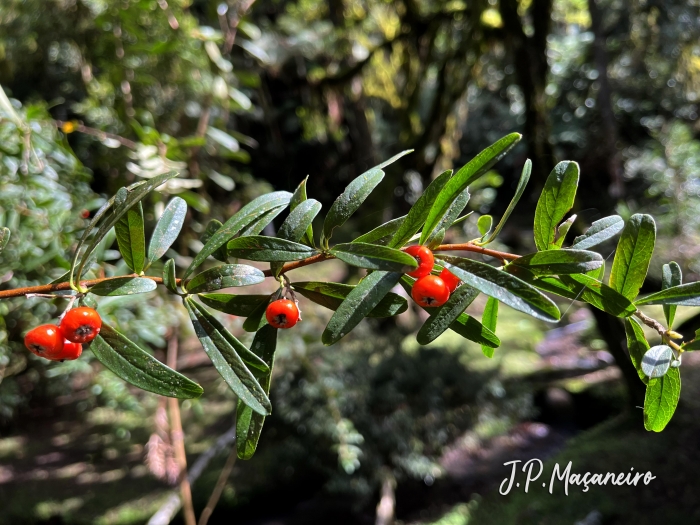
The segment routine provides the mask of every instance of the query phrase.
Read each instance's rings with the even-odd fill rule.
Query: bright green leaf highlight
[[[665,427],[672,417],[677,406],[680,395],[681,383],[679,368],[671,368],[665,376],[650,380],[647,386],[644,404],[644,424],[646,429],[650,431],[661,432]]]
[[[173,197],[165,208],[155,227],[149,244],[148,253],[148,257],[149,265],[161,258],[175,241],[181,230],[184,223],[187,210],[187,205],[184,200],[179,197]]]
[[[564,161],[557,164],[548,177],[536,207],[534,225],[534,238],[537,249],[542,251],[559,248],[555,243],[557,227],[567,213],[573,206],[579,179],[579,165],[572,161]]]
[[[655,222],[650,215],[636,214],[630,218],[619,239],[610,275],[610,286],[617,291],[632,301],[636,298],[645,279],[654,248],[656,232]]]
[[[489,297],[483,311],[482,322],[483,326],[489,330],[495,333],[498,317],[498,306],[499,302],[493,297]],[[487,345],[481,344],[482,351],[487,358],[492,358],[494,354],[494,348]]]
[[[575,238],[571,248],[584,250],[600,244],[618,234],[624,227],[624,221],[619,215],[613,215],[599,220],[592,223],[588,230],[582,235]]]
[[[671,263],[663,265],[662,270],[662,290],[663,290],[682,285],[682,272],[680,266],[675,262],[671,262]],[[673,324],[677,307],[676,305],[664,305],[663,308],[664,314],[669,330],[672,329]]]
[[[648,379],[642,368],[642,362],[644,355],[650,348],[643,331],[642,327],[637,320],[632,317],[627,317],[624,320],[627,343],[631,361],[637,372],[640,379],[647,385]]]
[[[502,229],[505,225],[512,212],[522,196],[531,176],[532,166],[532,161],[528,158],[524,165],[516,190],[515,194],[508,206],[504,214],[496,227],[483,243],[487,244],[493,241],[499,234]]]

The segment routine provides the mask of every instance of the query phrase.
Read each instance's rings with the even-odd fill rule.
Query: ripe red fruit
[[[445,283],[451,293],[461,284],[461,280],[451,272],[448,269],[444,268],[441,272],[439,276]]]
[[[412,277],[419,278],[428,275],[432,271],[434,264],[434,259],[432,251],[425,246],[419,245],[411,246],[405,249],[405,252],[414,257],[418,262],[418,267],[414,270],[406,274]]]
[[[64,338],[58,327],[54,325],[46,324],[33,329],[26,334],[24,341],[26,348],[35,355],[49,359],[54,359],[55,355],[59,354],[63,351],[64,343]]]
[[[411,294],[416,303],[424,307],[435,307],[443,305],[449,299],[450,293],[448,287],[440,277],[432,275],[427,275],[420,278],[414,283]]]
[[[287,329],[292,327],[299,321],[300,317],[299,311],[294,301],[286,299],[280,299],[268,304],[266,311],[266,318],[269,324],[276,328]]]
[[[59,327],[65,339],[75,343],[86,343],[91,341],[99,334],[102,322],[100,316],[94,309],[87,307],[79,307],[68,311],[63,318]]]
[[[78,343],[71,342],[66,340],[64,343],[62,352],[60,352],[52,359],[57,360],[74,360],[78,358],[82,353],[82,344]]]

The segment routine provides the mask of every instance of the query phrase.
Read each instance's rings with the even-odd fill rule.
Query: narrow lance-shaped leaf
[[[468,259],[457,257],[439,255],[440,259],[450,271],[467,284],[515,309],[539,319],[551,322],[559,320],[560,316],[559,309],[551,300],[529,284],[510,274],[483,263]]]
[[[269,303],[270,299],[269,297],[264,301],[260,302],[256,308],[248,315],[242,326],[245,331],[254,333],[267,324],[266,315],[266,309]]]
[[[141,202],[129,210],[114,226],[119,250],[127,266],[135,273],[139,274],[143,271],[145,264],[145,234],[143,212]]]
[[[584,234],[575,238],[571,248],[574,249],[588,249],[601,243],[617,235],[624,227],[624,221],[619,215],[613,215],[594,222]]]
[[[680,266],[675,262],[671,262],[662,266],[662,290],[663,290],[682,285],[682,272]],[[676,305],[664,305],[663,308],[664,314],[669,330],[672,329],[673,324],[677,307]]]
[[[466,285],[461,285],[450,296],[447,302],[443,305],[437,308],[432,308],[428,310],[431,314],[420,329],[416,338],[418,343],[424,345],[430,343],[447,330],[450,326],[464,311],[474,300],[479,294],[478,290]]]
[[[229,386],[244,403],[256,412],[263,415],[268,415],[271,411],[271,405],[267,395],[228,340],[207,318],[196,306],[191,298],[185,298],[184,303],[189,314],[197,336],[218,372]]]
[[[144,390],[165,396],[186,399],[199,397],[203,392],[201,386],[163,364],[106,323],[103,323],[100,333],[90,345],[90,349],[99,361],[116,375],[127,382]]]
[[[526,268],[536,275],[548,275],[584,273],[600,268],[603,264],[603,259],[601,255],[595,252],[580,250],[552,250],[529,254],[514,260],[511,264]]]
[[[554,243],[558,248],[562,248],[563,244],[570,229],[577,217],[575,213],[567,219],[558,226],[556,236]]]
[[[75,286],[75,281],[80,279],[84,268],[95,248],[109,231],[132,207],[140,202],[145,196],[168,180],[177,176],[177,172],[171,171],[152,178],[145,181],[141,181],[121,190],[98,210],[76,247],[71,266],[70,282],[71,286]],[[106,218],[100,225],[92,240],[85,250],[81,250],[96,225],[104,215]],[[105,216],[112,205],[116,205],[109,216]],[[80,256],[80,264],[77,263]]]
[[[508,206],[504,214],[494,230],[491,233],[484,242],[485,245],[491,242],[498,236],[523,194],[531,175],[532,167],[532,161],[528,158],[524,165],[516,190],[515,194]]]
[[[404,246],[422,227],[435,200],[453,174],[452,170],[446,170],[432,181],[411,208],[404,221],[401,222],[400,226],[387,245],[392,248],[399,248]]]
[[[343,302],[334,313],[322,335],[322,340],[325,345],[331,345],[349,333],[374,308],[399,281],[401,274],[396,272],[374,271],[365,277],[347,296]]]
[[[666,375],[659,378],[651,379],[647,386],[644,404],[644,422],[646,430],[650,431],[661,432],[673,416],[679,400],[681,385],[680,372],[678,368],[671,368]]]
[[[383,178],[384,174],[381,168],[386,166],[413,150],[407,150],[396,155],[390,159],[358,176],[350,183],[332,205],[327,214],[324,223],[321,242],[324,247],[328,248],[328,242],[332,235],[334,229],[344,224],[354,213],[366,199]]]
[[[627,344],[631,361],[639,376],[643,383],[648,384],[648,378],[642,369],[642,362],[644,355],[650,348],[645,336],[642,328],[638,321],[632,317],[628,317],[624,319]]]
[[[177,283],[175,269],[175,261],[172,259],[168,259],[165,264],[163,268],[163,282],[167,289],[171,292],[177,294],[178,292],[177,287]]]
[[[425,240],[425,245],[432,249],[442,243],[446,232],[448,228],[457,222],[460,214],[464,210],[470,199],[470,194],[467,188],[462,193],[457,196],[449,207],[446,213],[438,223],[435,229],[429,234]],[[423,237],[423,233],[421,233],[421,240]]]
[[[290,202],[290,209],[292,212],[302,203],[307,200],[306,186],[309,178],[307,175],[294,192]],[[309,224],[304,235],[301,239],[297,238],[288,240],[299,241],[310,246],[314,246],[314,237],[312,225],[310,221]]]
[[[449,325],[449,329],[466,339],[482,345],[494,348],[500,346],[500,340],[492,331],[485,327],[477,320],[465,313],[460,313],[454,321]],[[401,279],[400,283],[409,295],[414,282],[413,279],[405,275]],[[423,307],[423,310],[434,316],[438,310],[443,307],[431,308]]]
[[[250,459],[255,452],[263,426],[265,417],[255,412],[243,403],[239,401],[238,408],[236,438],[237,454],[240,459]],[[259,356],[268,366],[270,371],[261,379],[261,387],[269,396],[272,371],[274,363],[274,356],[276,351],[277,329],[269,325],[265,325],[258,330],[251,346],[251,350]]]
[[[186,278],[213,253],[228,242],[232,238],[243,230],[247,226],[257,220],[268,211],[274,208],[287,205],[292,195],[288,192],[281,191],[268,194],[259,197],[250,202],[230,218],[224,224],[206,243],[187,269],[183,277]]]
[[[402,272],[411,271],[417,267],[417,262],[415,258],[404,252],[399,250],[383,246],[361,243],[348,243],[334,246],[330,251],[334,256],[350,265],[368,269]]]
[[[302,244],[274,237],[256,236],[247,236],[234,239],[227,244],[228,253],[230,257],[234,257],[241,258],[253,261],[282,262],[301,260],[310,257],[319,253],[316,249]]]
[[[407,217],[407,215],[391,220],[356,238],[351,242],[359,242],[383,245],[387,245],[401,226]]]
[[[236,264],[231,264],[211,268],[195,276],[184,285],[189,293],[200,293],[207,292],[229,287],[237,287],[257,284],[264,281],[265,277],[263,272],[257,268],[248,265]]]
[[[489,297],[483,311],[482,322],[483,326],[495,333],[498,317],[498,302],[494,297]],[[494,348],[487,345],[481,344],[482,351],[487,358],[492,358],[494,354]]]
[[[619,292],[630,300],[635,300],[646,277],[654,248],[656,231],[655,223],[651,215],[635,214],[630,219],[624,229],[618,243],[610,275],[610,287]]]
[[[579,180],[579,165],[572,161],[564,161],[557,164],[548,177],[541,195],[536,206],[534,226],[534,236],[537,249],[542,251],[559,248],[555,243],[556,228],[573,205]]]
[[[268,305],[269,295],[238,295],[222,293],[213,293],[211,294],[201,293],[198,298],[208,306],[222,312],[239,317],[248,317],[262,304]]]
[[[286,205],[282,205],[273,208],[264,213],[247,226],[240,232],[240,236],[251,236],[260,234],[286,207]]]
[[[268,372],[269,368],[265,362],[260,359],[260,357],[250,350],[236,338],[221,324],[217,318],[202,305],[192,300],[189,304],[196,308],[219,333],[221,333],[241,359],[247,366],[252,367],[263,372]]]
[[[313,220],[319,212],[321,208],[321,203],[313,199],[309,199],[299,203],[291,212],[280,227],[277,234],[278,238],[289,240],[295,242],[302,242],[308,246],[313,246],[313,244],[303,240],[307,235]],[[283,266],[284,262],[272,262],[271,267],[276,277],[278,275]]]
[[[187,205],[185,201],[179,197],[173,197],[165,208],[156,225],[149,243],[148,254],[148,266],[163,256],[177,238],[183,226],[187,210]]]
[[[561,275],[560,280],[569,287],[575,294],[574,299],[584,301],[612,315],[619,317],[626,317],[632,315],[636,310],[635,305],[624,296],[610,287],[599,281],[585,274]]]
[[[351,291],[356,287],[356,286],[331,282],[314,282],[296,282],[292,284],[295,291],[310,300],[320,305],[332,310],[337,310]],[[408,306],[406,299],[399,295],[389,292],[382,299],[365,317],[383,318],[397,315],[407,310]]]
[[[667,288],[667,289],[643,297],[635,302],[636,305],[651,305],[656,304],[686,306],[700,306],[700,281]]]
[[[96,295],[105,296],[121,296],[152,292],[158,287],[154,280],[148,278],[132,277],[118,277],[105,280],[98,283],[90,288],[90,292]]]
[[[433,232],[437,230],[440,222],[447,213],[451,205],[466,188],[484,174],[513,147],[519,142],[522,137],[519,133],[513,133],[504,137],[481,152],[457,172],[447,183],[434,202],[426,219],[419,243],[424,245]]]
[[[477,227],[481,236],[483,241],[491,231],[493,224],[493,216],[486,214],[488,215],[482,215],[478,218],[477,223]]]

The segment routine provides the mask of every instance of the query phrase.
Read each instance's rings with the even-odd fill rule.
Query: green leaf
[[[183,277],[186,278],[211,255],[217,250],[224,245],[247,226],[254,222],[271,209],[281,206],[286,206],[289,202],[292,195],[288,192],[281,191],[264,195],[255,199],[245,206],[230,218],[224,224],[206,243],[187,269]]]
[[[156,282],[149,278],[131,277],[117,277],[105,280],[91,287],[90,292],[96,295],[103,296],[121,296],[152,292],[157,288]]]
[[[355,288],[355,286],[338,283],[328,282],[295,282],[293,285],[294,290],[308,299],[320,305],[332,310],[337,310],[351,291]],[[406,299],[394,293],[388,292],[381,300],[366,316],[374,318],[381,318],[390,317],[405,312],[408,307]]]
[[[290,203],[290,210],[293,211],[303,202],[307,200],[306,186],[308,179],[308,175],[299,185],[292,196]],[[314,239],[313,228],[310,222],[304,236],[302,239],[289,239],[302,242],[310,246],[315,246]]]
[[[636,298],[645,279],[654,248],[656,231],[655,223],[652,217],[648,215],[636,214],[630,218],[619,239],[610,275],[610,286],[632,301]]]
[[[490,215],[481,215],[477,221],[477,227],[483,240],[490,233],[493,225],[493,217]]]
[[[165,264],[163,268],[163,282],[167,289],[173,293],[178,294],[177,283],[175,269],[175,263],[174,259],[168,259]]]
[[[217,330],[221,333],[244,363],[248,366],[264,372],[269,372],[269,367],[260,357],[250,350],[236,338],[219,322],[217,318],[202,305],[192,300],[189,305],[193,305],[206,320]]]
[[[541,195],[536,206],[534,226],[535,243],[538,250],[543,251],[558,248],[554,242],[557,227],[568,211],[572,208],[579,180],[579,165],[572,161],[564,161],[557,164],[548,177]]]
[[[270,299],[270,295],[239,295],[220,293],[212,294],[199,294],[199,299],[208,306],[222,312],[240,317],[248,317],[262,304],[267,305]]]
[[[264,281],[265,277],[264,273],[257,268],[248,265],[236,264],[230,264],[212,268],[200,273],[184,284],[189,293],[199,293],[212,291],[230,287],[237,287],[251,285],[260,283]]]
[[[593,222],[585,234],[575,238],[571,248],[576,249],[587,249],[600,244],[618,234],[624,227],[624,221],[619,215],[613,215]]]
[[[250,459],[255,452],[263,426],[265,417],[252,411],[248,406],[239,401],[238,408],[236,438],[237,454],[240,459]],[[269,325],[265,325],[258,330],[254,338],[251,348],[268,366],[270,370],[261,380],[261,386],[269,396],[270,384],[277,339],[277,329]]]
[[[554,243],[557,247],[561,249],[568,233],[577,216],[578,215],[574,214],[560,224],[557,228],[556,238]]]
[[[240,236],[252,236],[260,234],[286,207],[286,204],[281,206],[278,206],[269,210],[260,216],[241,231]]]
[[[662,290],[663,290],[682,285],[682,272],[680,266],[675,262],[671,262],[671,263],[663,265],[662,270]],[[673,325],[674,320],[677,307],[676,305],[664,305],[663,308],[664,314],[669,330],[671,330]]]
[[[658,345],[650,348],[644,355],[641,364],[642,371],[648,378],[652,379],[660,377],[666,374],[674,357],[672,349],[666,345]]]
[[[482,322],[481,320],[483,326],[493,332],[495,332],[498,318],[498,301],[492,297],[489,297],[483,311]],[[492,358],[494,354],[494,349],[487,345],[481,344],[482,351],[487,358]]]
[[[432,181],[411,208],[405,219],[401,223],[398,229],[387,245],[392,248],[399,248],[404,246],[422,227],[435,200],[453,174],[452,170],[446,170]]]
[[[519,133],[513,133],[504,137],[481,152],[455,174],[447,183],[436,199],[427,216],[420,240],[420,244],[425,244],[432,233],[437,230],[440,222],[447,213],[452,204],[467,188],[473,182],[484,174],[513,147],[519,142],[522,137]]]
[[[572,300],[579,300],[579,293],[573,291],[557,277],[537,277],[531,271],[525,267],[518,266],[513,264],[509,264],[503,269],[507,272],[515,276],[534,287]],[[583,287],[579,285],[576,285],[580,291]]]
[[[184,301],[194,327],[195,332],[215,367],[224,380],[239,398],[256,413],[267,415],[271,412],[271,406],[268,396],[247,367],[231,344],[228,338],[210,322],[208,318],[197,308],[193,300],[188,297]]]
[[[484,244],[490,243],[498,236],[523,194],[531,175],[532,165],[532,161],[528,158],[525,163],[513,198],[509,204],[504,214],[496,227],[486,240],[485,239]]]
[[[537,252],[520,257],[512,262],[513,265],[525,267],[536,275],[557,275],[566,274],[583,273],[598,269],[603,265],[603,259],[601,255],[595,252],[580,250],[570,250],[557,250]]]
[[[700,281],[667,288],[667,289],[646,296],[634,302],[638,306],[643,305],[656,304],[685,306],[700,306]]]
[[[575,274],[573,275],[564,275],[560,276],[561,281],[565,284],[576,294],[575,298],[586,302],[612,315],[619,317],[627,317],[633,314],[636,310],[636,306],[624,296],[610,287],[599,281],[587,275],[581,274]]]
[[[3,253],[2,252],[7,245],[9,241],[11,236],[11,232],[9,228],[5,227],[1,227],[3,228],[0,228],[0,253]]]
[[[604,280],[605,272],[605,260],[603,260],[603,264],[597,269],[587,272],[585,274],[599,281],[603,281]]]
[[[392,220],[391,220],[356,238],[351,242],[359,242],[383,245],[387,245],[399,229],[404,221],[406,220],[407,216],[403,216]]]
[[[177,176],[178,172],[170,171],[147,180],[136,183],[127,188],[123,188],[111,199],[98,210],[79,241],[75,251],[71,266],[70,282],[72,287],[75,286],[75,281],[80,280],[83,270],[93,251],[99,243],[109,231],[131,208],[137,204],[153,190],[160,186],[168,180]],[[112,206],[116,205],[111,214],[103,221],[86,249],[82,251],[79,265],[78,261],[82,248],[96,225]]]
[[[102,364],[116,375],[127,382],[144,390],[165,396],[186,399],[199,397],[204,391],[201,386],[163,364],[109,325],[103,322],[100,334],[90,343],[90,348],[95,356]]]
[[[269,296],[266,301],[261,302],[249,315],[244,322],[242,326],[243,329],[248,332],[256,332],[267,324],[266,315],[266,310],[270,300]]]
[[[432,308],[428,311],[432,314],[425,322],[418,332],[416,337],[418,344],[425,345],[433,341],[448,329],[453,322],[457,319],[479,294],[478,290],[466,285],[461,285],[451,294],[447,302],[443,305],[437,308]]]
[[[457,222],[460,215],[470,200],[470,194],[467,188],[452,202],[447,212],[438,223],[437,227],[427,237],[425,243],[431,249],[442,243],[447,229]],[[462,219],[471,214],[471,212],[465,215]]]
[[[211,219],[208,224],[204,232],[201,237],[201,241],[204,246],[207,243],[215,233],[223,227],[223,223],[215,219]],[[222,246],[211,254],[212,257],[222,262],[227,263],[228,261],[228,256],[226,247]]]
[[[673,416],[679,400],[681,385],[680,372],[678,368],[671,368],[665,376],[650,380],[647,386],[644,404],[644,422],[645,428],[649,431],[661,432]]]
[[[332,316],[322,335],[322,342],[326,345],[333,344],[346,335],[363,319],[367,316],[399,281],[401,274],[396,272],[374,271],[368,275],[357,285],[350,292]]]
[[[236,257],[254,261],[281,262],[293,261],[305,259],[319,253],[317,249],[298,243],[279,238],[262,236],[248,236],[244,237],[239,237],[230,241],[227,245],[228,253],[230,257]]]
[[[647,385],[648,379],[642,369],[642,362],[644,355],[649,349],[649,345],[645,337],[642,327],[637,320],[632,317],[627,317],[624,320],[628,349],[631,361],[637,372],[640,379]]]
[[[368,269],[392,271],[400,272],[404,273],[412,270],[417,267],[417,262],[415,258],[404,252],[396,249],[372,244],[358,243],[348,243],[334,246],[330,251],[331,254],[350,265]]]
[[[149,243],[148,254],[148,265],[161,258],[178,237],[184,223],[187,210],[187,205],[184,200],[179,197],[173,197],[165,208],[156,225]]]
[[[311,225],[313,220],[321,209],[321,203],[313,199],[309,199],[302,202],[295,207],[280,227],[278,231],[278,237],[295,242],[300,242]]]
[[[365,172],[356,178],[347,186],[342,194],[333,203],[325,219],[322,233],[321,242],[324,247],[328,248],[328,242],[332,235],[334,229],[344,224],[354,213],[384,177],[384,172],[381,168],[387,166],[413,150],[408,150],[400,153],[379,165]]]
[[[145,231],[142,205],[140,203],[129,210],[114,226],[119,250],[127,266],[135,273],[139,274],[143,271],[145,264]]]
[[[559,321],[560,313],[556,305],[547,297],[530,285],[518,278],[506,272],[497,269],[487,264],[464,258],[439,255],[440,259],[448,269],[465,283],[517,310],[542,320],[552,322]]]

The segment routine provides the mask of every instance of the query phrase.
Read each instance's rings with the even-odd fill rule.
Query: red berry
[[[55,355],[59,354],[63,351],[64,343],[64,338],[58,327],[54,325],[46,324],[33,329],[26,334],[24,341],[26,348],[35,355],[49,359],[53,359]]]
[[[268,304],[266,311],[266,318],[269,324],[276,328],[287,329],[292,327],[299,321],[300,317],[299,311],[294,301],[286,299],[280,299]]]
[[[68,311],[63,318],[59,328],[66,340],[76,343],[86,343],[91,341],[99,334],[102,322],[100,316],[94,309],[87,307],[79,307]]]
[[[432,271],[434,264],[434,259],[432,251],[425,246],[419,245],[411,246],[405,249],[405,252],[414,257],[418,262],[418,267],[414,270],[406,274],[412,277],[419,278],[428,275]]]
[[[78,343],[71,342],[66,340],[63,346],[63,351],[57,354],[53,359],[56,360],[74,360],[78,358],[82,353],[82,344]]]
[[[428,275],[418,279],[413,286],[411,295],[418,305],[425,307],[435,307],[443,305],[448,299],[450,295],[449,289],[445,283],[440,277],[432,275]]]
[[[85,219],[86,219],[90,217],[90,211],[86,209],[85,209],[81,211],[81,217]]]
[[[439,276],[445,283],[451,294],[462,283],[460,279],[447,269],[445,267],[441,272]]]

